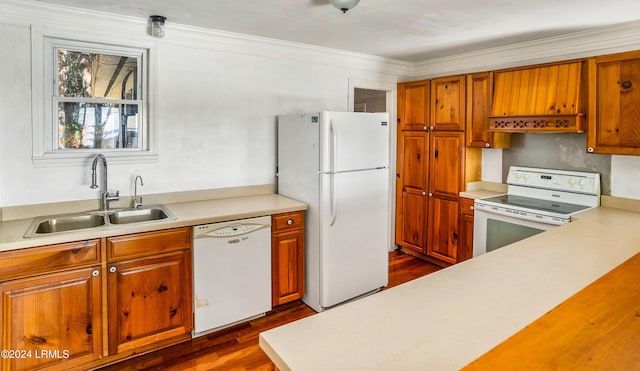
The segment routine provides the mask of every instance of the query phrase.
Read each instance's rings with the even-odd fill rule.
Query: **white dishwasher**
[[[271,309],[271,216],[255,218],[203,225],[193,227],[194,291],[195,324],[194,329],[194,336],[198,336],[236,323],[263,315]]]

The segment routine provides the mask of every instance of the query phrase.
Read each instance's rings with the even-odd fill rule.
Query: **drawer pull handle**
[[[292,225],[293,224],[293,220],[291,219],[290,218],[287,222],[288,225]]]
[[[109,272],[114,273],[115,273],[117,269],[115,266],[111,266],[113,267],[110,267]]]
[[[98,271],[97,269],[93,271],[92,274],[94,277],[99,276],[100,272],[99,274],[99,269]]]

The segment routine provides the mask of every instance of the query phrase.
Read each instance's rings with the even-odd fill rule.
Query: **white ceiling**
[[[153,14],[167,16],[168,32],[170,23],[195,26],[315,45],[408,61],[418,61],[532,40],[640,19],[640,0],[361,0],[359,5],[345,14],[332,6],[329,0],[69,0],[38,0],[45,2],[145,18]]]

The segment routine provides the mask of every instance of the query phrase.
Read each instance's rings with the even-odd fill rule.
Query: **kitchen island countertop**
[[[605,207],[600,207],[576,215],[573,222],[393,288],[301,320],[261,333],[260,345],[280,370],[425,370],[458,370],[481,356],[640,251],[640,213]]]

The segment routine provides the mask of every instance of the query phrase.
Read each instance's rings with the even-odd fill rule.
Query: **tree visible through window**
[[[57,116],[57,150],[92,149],[141,148],[140,136],[142,127],[141,112],[142,108],[141,93],[141,84],[139,76],[140,56],[120,55],[55,47],[57,73],[53,99],[54,112]]]

